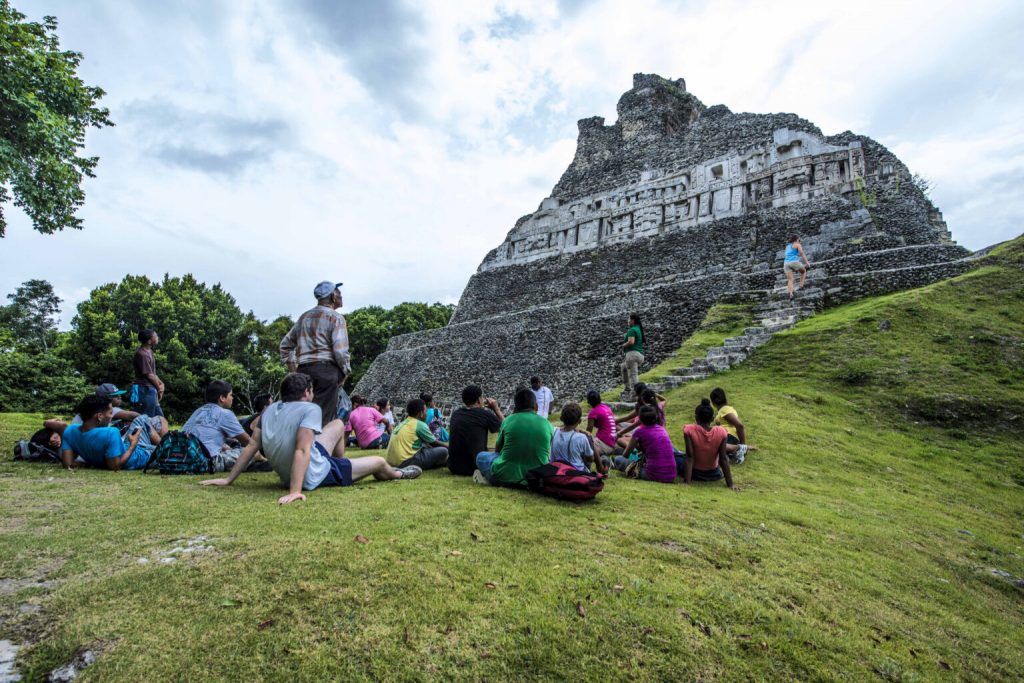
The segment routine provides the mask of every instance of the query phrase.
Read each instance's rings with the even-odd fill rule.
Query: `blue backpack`
[[[160,474],[212,474],[214,470],[214,462],[201,441],[192,435],[179,431],[171,431],[164,436],[160,443],[154,450],[144,470],[148,471],[155,467]]]

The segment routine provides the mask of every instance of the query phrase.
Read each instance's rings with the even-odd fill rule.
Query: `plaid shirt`
[[[302,314],[291,329],[281,341],[279,349],[282,362],[300,365],[316,362],[334,361],[346,375],[351,371],[346,319],[338,312],[328,307],[319,305]]]

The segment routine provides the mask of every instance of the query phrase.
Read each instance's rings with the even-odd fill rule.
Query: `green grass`
[[[661,485],[613,477],[593,504],[564,504],[431,471],[418,480],[312,492],[307,503],[278,508],[273,474],[246,475],[230,490],[199,488],[196,477],[163,478],[132,473],[66,472],[40,465],[0,463],[0,576],[21,579],[43,576],[53,585],[0,592],[0,631],[31,642],[18,661],[30,680],[69,660],[78,648],[100,643],[107,649],[79,680],[501,680],[751,680],[1020,680],[1024,673],[1024,591],[993,573],[994,568],[1024,578],[1024,476],[1020,448],[1024,435],[1024,281],[1019,240],[965,276],[917,290],[855,303],[803,321],[730,371],[670,392],[668,426],[675,440],[699,399],[717,385],[726,388],[760,450],[734,471],[739,494],[717,485]],[[200,534],[215,550],[161,565],[159,554]],[[41,416],[0,417],[0,446],[32,431]],[[38,615],[18,611],[32,602],[41,606]]]

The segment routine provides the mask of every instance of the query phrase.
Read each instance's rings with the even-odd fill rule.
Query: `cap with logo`
[[[104,396],[117,396],[125,394],[126,390],[119,390],[117,386],[111,383],[103,383],[96,388],[96,394]]]
[[[323,281],[317,284],[313,292],[316,299],[325,299],[336,289],[342,286],[343,283],[336,283],[329,281]]]

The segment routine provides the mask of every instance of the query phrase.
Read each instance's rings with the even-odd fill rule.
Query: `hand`
[[[732,485],[734,486],[729,487],[732,491],[737,492],[737,493],[741,491],[741,488],[736,485]]]
[[[131,445],[135,445],[139,442],[141,435],[141,429],[137,429],[129,433],[128,440]]]
[[[224,478],[214,479],[204,480],[198,483],[201,485],[224,486],[228,486],[231,482]]]
[[[164,393],[164,387],[162,384],[158,389],[157,393],[158,395],[158,400],[162,400]]]
[[[492,409],[496,409],[498,405],[496,399],[488,397],[484,399],[485,404]]]
[[[295,501],[305,501],[306,499],[305,495],[301,493],[290,493],[286,495],[279,498],[278,501],[279,505],[285,505],[291,503]]]

